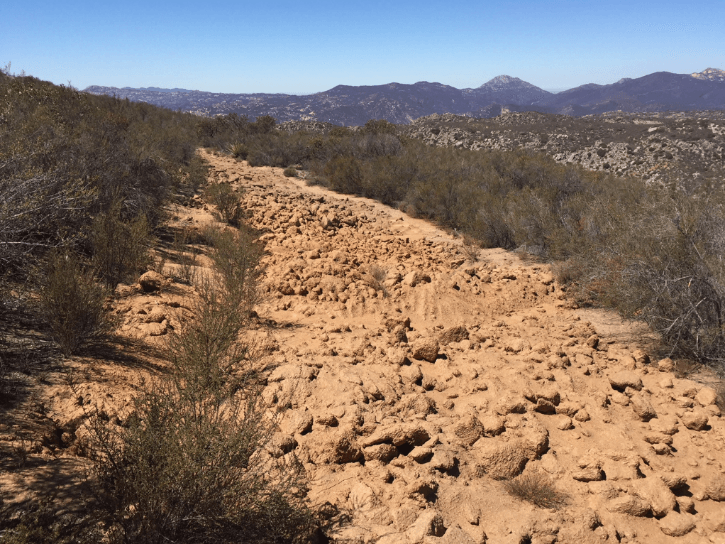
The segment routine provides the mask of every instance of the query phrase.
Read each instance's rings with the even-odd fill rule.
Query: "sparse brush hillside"
[[[606,172],[592,172],[575,165],[563,165],[540,153],[524,149],[508,151],[470,150],[451,147],[431,148],[419,140],[399,136],[395,126],[385,121],[371,121],[355,130],[328,127],[323,133],[259,130],[231,115],[206,122],[216,128],[215,143],[254,166],[301,166],[308,182],[325,185],[339,192],[363,195],[431,219],[474,239],[483,246],[520,250],[540,259],[556,263],[562,277],[583,304],[603,304],[617,309],[626,316],[644,320],[661,333],[673,356],[693,358],[721,367],[725,359],[725,266],[720,258],[725,248],[725,188],[712,180],[652,185],[634,177],[620,178]]]
[[[170,188],[179,185],[195,167],[196,121],[194,117],[151,106],[103,96],[93,96],[69,87],[59,86],[30,77],[12,77],[4,73],[0,81],[0,273],[24,276],[30,265],[52,248],[70,249],[89,256],[94,252],[91,231],[94,216],[114,212],[125,224],[143,216],[152,228],[159,220],[159,206],[168,195]]]

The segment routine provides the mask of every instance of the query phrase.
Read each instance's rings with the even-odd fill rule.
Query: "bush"
[[[139,215],[129,221],[124,221],[122,217],[122,205],[119,200],[115,200],[108,211],[97,215],[92,224],[90,236],[93,250],[93,260],[96,271],[106,282],[110,286],[115,286],[120,282],[125,281],[148,269],[151,263],[151,259],[148,252],[151,241],[149,226],[145,216]]]
[[[293,167],[288,167],[283,171],[283,175],[286,177],[297,177],[298,173],[297,174],[297,169]]]
[[[558,509],[567,503],[567,496],[557,490],[550,478],[542,473],[537,471],[531,471],[504,482],[504,486],[507,492],[511,495],[531,503],[542,508],[549,508]]]
[[[243,217],[243,212],[240,195],[234,191],[229,183],[222,183],[212,184],[205,190],[205,196],[207,201],[215,205],[222,219],[227,223],[234,226],[238,226],[241,222]]]
[[[262,382],[257,377],[247,344],[239,341],[252,301],[246,298],[256,293],[255,259],[238,257],[257,254],[249,239],[234,238],[228,231],[214,233],[221,282],[211,279],[199,285],[200,301],[194,308],[195,318],[169,339],[168,350],[172,371],[135,399],[135,410],[127,428],[109,427],[96,417],[91,451],[96,467],[98,498],[120,542],[159,543],[171,541],[182,543],[250,542],[282,544],[303,541],[312,528],[312,518],[305,499],[307,487],[303,469],[292,453],[284,455],[269,444],[277,425],[261,398]],[[228,268],[233,261],[248,271],[242,274]]]
[[[96,283],[91,273],[83,269],[75,255],[68,253],[58,252],[51,255],[48,262],[46,275],[40,293],[40,306],[43,318],[49,323],[53,337],[59,345],[64,354],[69,355],[76,353],[83,344],[107,331],[109,323],[104,312],[104,304],[107,293],[103,287]]]

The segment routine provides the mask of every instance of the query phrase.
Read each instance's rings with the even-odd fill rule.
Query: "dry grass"
[[[533,471],[520,475],[504,483],[506,491],[511,495],[531,503],[542,508],[550,508],[557,509],[566,504],[568,499],[567,495],[557,490],[552,480],[544,474],[538,471]]]

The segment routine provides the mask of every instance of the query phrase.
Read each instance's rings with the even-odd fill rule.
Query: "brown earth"
[[[212,181],[228,181],[243,191],[250,224],[261,231],[266,250],[263,300],[253,334],[263,362],[270,369],[263,397],[275,408],[284,408],[275,444],[303,461],[310,479],[312,503],[346,515],[347,522],[328,534],[333,543],[464,543],[725,542],[725,428],[714,390],[696,375],[684,380],[671,361],[649,360],[657,340],[640,325],[624,322],[609,312],[576,309],[544,264],[528,263],[503,250],[467,251],[456,237],[428,223],[367,199],[335,194],[297,178],[285,178],[280,168],[252,168],[229,157],[203,154],[212,166]],[[5,500],[17,501],[53,490],[71,506],[82,477],[84,420],[89,406],[104,410],[111,425],[127,418],[132,396],[142,380],[164,367],[153,351],[189,315],[194,289],[178,282],[180,267],[167,264],[161,289],[146,293],[138,286],[120,286],[112,307],[121,320],[120,332],[130,342],[116,350],[125,356],[71,360],[33,385],[33,394],[18,408],[0,414],[0,447],[20,451],[23,436],[36,436],[25,456],[15,455],[16,465],[5,464],[0,479]],[[538,507],[507,493],[507,481],[520,475],[544,475],[567,500],[551,508]],[[196,199],[193,207],[177,207],[171,227],[192,232],[215,220],[206,206]]]

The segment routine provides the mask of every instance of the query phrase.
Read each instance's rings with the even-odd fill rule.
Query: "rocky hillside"
[[[280,122],[298,120],[314,120],[349,126],[362,125],[370,119],[384,119],[397,124],[407,124],[420,117],[436,114],[452,113],[476,117],[494,117],[505,111],[532,111],[579,116],[620,110],[630,112],[686,111],[716,109],[725,109],[725,85],[719,71],[711,68],[692,75],[661,72],[634,79],[623,79],[610,85],[587,84],[554,95],[516,77],[501,75],[474,89],[461,89],[433,82],[418,82],[414,84],[394,83],[370,86],[338,86],[323,92],[303,96],[279,94],[224,94],[179,89],[165,90],[154,88],[135,89],[94,86],[86,88],[86,92],[111,95],[208,116],[232,113],[244,114],[252,119],[269,114]]]
[[[546,153],[559,162],[582,164],[586,169],[608,171],[620,175],[636,175],[652,181],[721,179],[725,171],[725,113],[716,111],[692,113],[631,114],[616,112],[579,118],[535,113],[505,113],[492,119],[476,119],[452,115],[434,115],[419,119],[400,130],[406,135],[422,139],[431,145],[460,147],[470,149],[504,149],[525,148]]]

